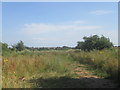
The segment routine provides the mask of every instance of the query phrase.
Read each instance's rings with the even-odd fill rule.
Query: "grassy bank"
[[[72,83],[71,80],[75,81],[77,80],[73,80],[76,76],[73,72],[75,68],[78,63],[85,64],[87,64],[94,69],[94,71],[104,77],[109,77],[112,79],[117,80],[118,74],[118,49],[113,48],[113,49],[98,51],[97,50],[89,52],[86,52],[78,50],[68,50],[64,51],[60,50],[55,51],[34,51],[36,52],[31,51],[27,51],[15,52],[3,57],[3,64],[2,68],[3,72],[3,78],[2,76],[3,82],[3,88],[22,88],[37,87],[41,87],[42,85],[43,80],[39,81],[39,86],[29,82],[33,82],[35,81],[39,78],[50,81],[49,79],[51,78],[55,80],[52,81],[57,81],[55,85],[52,86],[55,87],[60,87],[64,80],[66,81],[67,78],[71,78],[69,80],[70,83]],[[50,87],[49,84],[53,82],[50,82],[45,84],[45,87]],[[81,82],[81,84],[84,88],[86,86]],[[77,85],[77,88],[79,86],[75,83],[73,84]],[[60,78],[62,79],[57,79]]]

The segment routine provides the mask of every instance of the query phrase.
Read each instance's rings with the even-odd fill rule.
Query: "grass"
[[[71,54],[74,59],[75,60],[79,62],[80,63],[89,65],[94,69],[96,70],[94,71],[99,71],[99,73],[102,72],[101,74],[109,74],[105,76],[110,76],[108,77],[115,79],[113,80],[118,80],[118,71],[119,73],[118,68],[118,61],[119,63],[118,59],[119,61],[118,56],[118,49],[114,48],[111,49],[100,50],[102,51],[95,50],[90,52],[85,52],[83,51],[79,52],[75,52],[71,53]]]
[[[44,75],[42,76],[47,77],[46,75],[50,75],[49,77],[51,77],[51,75],[64,76],[65,75],[69,76],[71,72],[74,67],[71,67],[71,63],[72,64],[76,62],[73,62],[72,58],[66,53],[62,52],[34,52],[34,54],[30,55],[29,53],[28,56],[26,52],[22,52],[22,53],[20,52],[19,54],[11,56],[12,57],[7,58],[3,58],[4,62],[3,60],[3,87],[6,88],[6,87],[11,88],[11,87],[14,88],[22,87],[27,88],[25,87],[30,87],[30,86],[24,83],[22,83],[23,80],[21,79],[25,78],[26,80],[33,77],[37,77],[37,74],[39,78],[41,74],[42,75]],[[31,51],[30,53],[32,53]]]
[[[3,88],[25,88],[44,87],[85,87],[85,85],[84,80],[77,80],[76,78],[76,74],[74,73],[73,72],[75,68],[78,63],[82,64],[89,65],[89,70],[96,73],[96,75],[103,77],[109,77],[115,80],[117,80],[118,74],[118,49],[114,48],[110,49],[106,49],[101,51],[96,50],[89,52],[82,51],[76,50],[63,50],[65,51],[60,50],[40,51],[29,51],[27,50],[19,52],[14,52],[8,55],[4,55],[2,59],[3,60],[2,67],[3,72],[2,74],[3,84]],[[63,83],[66,82],[66,84]],[[81,86],[78,85],[81,84]]]

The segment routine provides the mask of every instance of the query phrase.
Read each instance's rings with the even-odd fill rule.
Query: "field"
[[[3,55],[2,60],[2,80],[3,82],[2,87],[5,88],[58,88],[56,87],[61,88],[67,87],[66,88],[70,87],[77,88],[85,88],[100,87],[104,87],[108,88],[113,87],[117,87],[119,81],[118,80],[118,70],[118,49],[116,48],[113,48],[109,49],[105,49],[100,51],[98,50],[87,52],[74,49],[62,50],[56,50],[36,51],[31,51],[27,50],[15,52],[7,52]]]

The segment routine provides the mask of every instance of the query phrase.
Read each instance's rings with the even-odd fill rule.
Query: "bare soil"
[[[86,87],[89,88],[116,88],[119,86],[115,83],[114,82],[114,81],[107,79],[103,78],[105,77],[100,77],[96,75],[94,75],[96,74],[88,70],[85,66],[86,65],[79,64],[75,69],[74,73],[75,72],[78,76],[77,78],[82,79],[84,78],[84,82],[86,83]]]

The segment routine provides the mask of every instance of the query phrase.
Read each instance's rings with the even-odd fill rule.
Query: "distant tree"
[[[12,51],[8,48],[8,44],[6,43],[4,43],[0,42],[0,48],[1,46],[0,51],[0,55],[4,56],[8,56],[11,52]]]
[[[23,41],[19,41],[17,44],[12,46],[15,51],[16,48],[17,51],[21,51],[25,49],[25,47]]]
[[[84,49],[84,42],[80,41],[82,42],[78,41],[77,44],[76,48],[79,49]]]
[[[14,51],[16,51],[16,45],[10,45],[12,46],[11,50]]]
[[[78,49],[86,50],[89,51],[94,49],[101,50],[105,48],[109,48],[113,46],[112,42],[110,42],[110,39],[105,37],[102,35],[102,37],[100,37],[97,35],[92,35],[94,36],[87,37],[83,37],[84,41],[78,42],[76,43],[78,43],[76,47]]]
[[[4,43],[0,43],[2,44],[2,51],[7,50],[8,50],[8,44]]]
[[[71,47],[65,46],[63,46],[62,49],[69,49]]]

